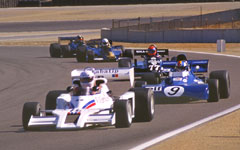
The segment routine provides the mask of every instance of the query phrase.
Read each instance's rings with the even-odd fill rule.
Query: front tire
[[[114,109],[116,113],[116,120],[115,127],[118,128],[127,128],[131,126],[132,120],[132,109],[131,105],[128,100],[119,100],[115,101],[114,105]]]
[[[135,116],[134,120],[140,122],[148,122],[152,120],[154,116],[155,108],[155,102],[153,92],[151,89],[143,88],[135,88],[131,90],[135,92],[135,105],[136,103],[135,112]]]
[[[147,82],[147,84],[159,84],[161,82],[159,74],[154,72],[149,72],[142,74],[141,80],[142,78],[142,80]]]
[[[28,127],[28,124],[30,119],[32,115],[35,116],[40,116],[41,106],[38,102],[28,102],[24,104],[22,114],[22,121],[23,127],[25,130],[29,130],[32,129]]]
[[[207,83],[208,81],[209,93],[209,97],[207,101],[210,102],[218,102],[220,97],[219,96],[219,83],[217,79],[208,79]]]

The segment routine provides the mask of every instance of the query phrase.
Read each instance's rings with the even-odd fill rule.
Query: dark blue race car
[[[135,77],[149,78],[154,77],[152,78],[156,78],[157,81],[162,75],[163,68],[162,65],[164,57],[169,55],[169,53],[168,49],[158,49],[157,51],[157,55],[155,56],[147,56],[148,50],[134,50],[134,56],[140,56],[144,59],[141,61],[137,61],[137,59],[134,59],[134,63],[131,62],[131,59],[127,58],[121,58],[118,62],[118,67],[134,67]],[[168,60],[168,57],[165,59]],[[151,76],[152,75],[154,76]]]
[[[86,47],[86,44],[82,41],[80,41],[79,36],[74,36],[72,37],[58,37],[58,43],[51,43],[50,46],[49,50],[50,52],[50,56],[53,57],[57,58],[64,57],[64,58],[69,57],[75,57],[76,55],[77,50],[78,50],[82,47]]]
[[[87,45],[85,47],[81,47],[77,52],[76,54],[76,58],[78,62],[83,62],[88,61],[86,62],[101,61],[119,61],[117,60],[121,57],[127,57],[131,59],[133,58],[133,55],[131,50],[125,50],[123,46],[120,45],[116,46],[112,46],[112,45],[109,47],[101,46],[100,41],[98,40],[91,40],[93,41],[88,41]]]
[[[135,87],[145,88],[149,88],[153,89],[155,93],[159,100],[170,100],[175,99],[179,100],[183,99],[196,100],[206,100],[209,102],[216,102],[220,99],[227,99],[230,95],[230,78],[229,73],[225,70],[214,71],[210,73],[209,77],[206,77],[204,74],[208,72],[208,60],[182,60],[188,65],[182,70],[178,70],[177,66],[178,66],[179,61],[163,61],[162,63],[163,71],[168,74],[168,75],[160,80],[158,84],[154,78],[148,78],[145,80],[135,82]]]

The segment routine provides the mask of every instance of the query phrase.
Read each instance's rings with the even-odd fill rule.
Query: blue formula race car
[[[181,60],[179,61],[163,61],[162,65],[164,69],[168,74],[164,79],[163,77],[161,83],[152,84],[154,79],[149,78],[144,81],[138,81],[135,83],[135,87],[149,88],[153,89],[155,93],[159,100],[169,100],[173,99],[178,100],[186,99],[191,100],[206,100],[209,102],[216,102],[220,99],[227,99],[230,95],[230,77],[228,71],[225,70],[213,71],[210,74],[208,78],[203,74],[208,72],[208,60]]]
[[[133,55],[131,50],[125,50],[123,46],[121,45],[116,46],[112,46],[112,42],[110,40],[104,39],[102,41],[98,40],[91,40],[87,42],[87,46],[85,48],[81,48],[77,51],[76,56],[77,61],[80,62],[84,62],[105,61],[119,61],[117,60],[121,57],[124,57],[133,58]]]
[[[84,49],[87,45],[85,44],[83,36],[77,35],[79,36],[65,37],[58,37],[58,43],[51,43],[50,46],[49,50],[51,58],[52,57],[57,58],[64,57],[62,58],[71,57],[75,57],[76,53],[79,49]]]
[[[142,77],[143,79],[144,80],[150,78],[152,78],[159,81],[157,81],[154,82],[152,83],[159,82],[160,77],[163,75],[163,69],[162,64],[163,66],[163,61],[164,57],[169,55],[169,53],[168,49],[155,49],[157,54],[151,55],[152,53],[149,54],[149,50],[151,50],[151,45],[150,48],[147,50],[134,50],[134,56],[140,56],[144,59],[141,61],[137,61],[137,59],[134,59],[134,63],[131,63],[131,59],[127,58],[121,58],[118,62],[118,66],[119,68],[126,67],[134,67],[135,77]],[[168,61],[169,58],[167,56],[166,60]]]

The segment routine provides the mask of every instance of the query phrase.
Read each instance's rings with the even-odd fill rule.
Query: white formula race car
[[[133,121],[147,122],[152,120],[154,115],[154,98],[152,89],[140,88],[132,88],[119,97],[113,97],[110,91],[107,86],[107,79],[114,80],[130,80],[131,85],[133,85],[134,77],[134,68],[109,68],[104,69],[92,69],[95,76],[95,84],[101,84],[101,91],[96,94],[82,94],[74,95],[71,90],[71,86],[66,89],[68,90],[56,91],[50,91],[46,97],[45,110],[43,110],[38,102],[26,102],[23,107],[22,116],[22,120],[23,126],[25,130],[31,130],[38,129],[42,127],[49,127],[51,126],[57,129],[80,129],[85,127],[98,125],[100,126],[113,125],[117,128],[124,128],[129,127]],[[73,83],[80,80],[80,75],[84,70],[77,69],[73,70],[71,74]]]

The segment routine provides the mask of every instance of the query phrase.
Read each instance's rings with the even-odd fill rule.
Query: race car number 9
[[[180,86],[168,86],[170,87],[166,87],[164,90],[164,94],[169,97],[177,97],[181,96],[184,92],[184,88]]]

